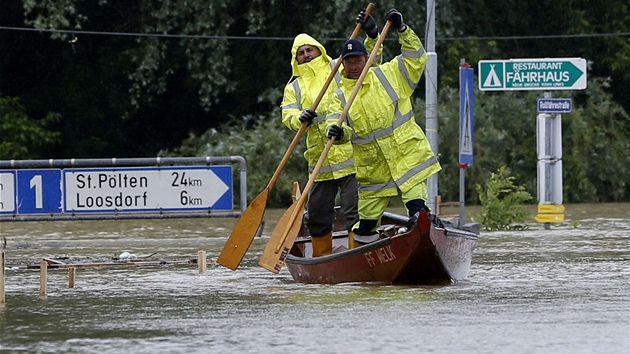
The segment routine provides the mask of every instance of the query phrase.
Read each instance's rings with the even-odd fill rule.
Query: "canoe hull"
[[[415,285],[436,284],[444,284],[465,279],[468,274],[477,237],[474,233],[426,221],[430,226],[430,230],[422,232],[421,227],[417,226],[405,232],[401,232],[397,229],[405,223],[408,218],[388,212],[383,219],[383,224],[387,230],[381,234],[383,238],[376,242],[351,250],[344,250],[343,244],[347,244],[347,235],[341,230],[336,232],[335,243],[340,251],[324,257],[310,258],[309,252],[310,242],[307,237],[299,238],[287,259],[286,265],[295,281],[305,283],[334,284],[348,282],[360,282]]]

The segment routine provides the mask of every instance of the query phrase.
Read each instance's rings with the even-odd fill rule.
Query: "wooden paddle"
[[[328,140],[326,145],[299,199],[290,206],[280,218],[275,228],[258,264],[262,267],[274,273],[278,273],[284,264],[285,259],[288,255],[300,229],[302,223],[304,206],[309,192],[314,184],[315,178],[319,172],[328,153],[334,142],[334,138]],[[337,126],[341,126],[347,115],[350,108],[362,85],[362,83],[374,61],[378,51],[388,32],[392,22],[388,20],[384,27],[378,40],[368,59],[364,68],[356,83],[354,88],[336,124]]]
[[[243,213],[237,222],[217,261],[220,264],[230,269],[235,270],[241,262],[245,254],[251,245],[259,227],[262,222],[267,203],[269,193],[275,184],[307,127],[308,123],[304,122],[300,127],[265,189],[254,199]],[[314,112],[325,94],[329,86],[340,67],[342,62],[340,56],[333,68],[319,94],[310,108]],[[361,24],[357,24],[350,38],[356,38],[361,30]],[[374,3],[369,3],[365,11],[367,19],[374,6]]]

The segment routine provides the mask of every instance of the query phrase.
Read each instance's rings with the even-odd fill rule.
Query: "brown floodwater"
[[[0,306],[0,352],[13,353],[96,353],[120,351],[139,353],[269,353],[282,351],[296,353],[446,353],[630,353],[630,203],[566,205],[566,222],[552,225],[548,230],[533,221],[527,223],[528,230],[513,232],[481,232],[467,281],[445,286],[377,286],[366,284],[310,285],[295,283],[285,268],[276,276],[256,264],[282,210],[267,210],[262,236],[255,239],[241,266],[235,272],[214,263],[237,219],[191,219],[31,222],[0,222],[0,237],[7,238],[5,304]],[[78,268],[74,288],[68,288],[68,270],[48,269],[47,296],[39,296],[40,271],[24,267],[50,257],[76,263],[111,261],[126,251],[139,259],[161,261],[166,263],[132,267]],[[205,250],[210,261],[207,271],[200,274],[196,266],[183,261],[196,258],[198,250]],[[474,208],[467,210],[467,216],[476,214]]]

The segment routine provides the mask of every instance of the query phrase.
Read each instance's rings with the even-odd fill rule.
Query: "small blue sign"
[[[560,98],[539,98],[537,101],[537,107],[538,113],[572,113],[572,99]]]
[[[61,173],[61,169],[54,169],[32,170],[17,170],[17,214],[56,214],[62,212],[61,202],[62,198]]]
[[[460,118],[459,123],[460,127],[459,134],[459,165],[467,167],[473,164],[474,156],[474,84],[474,69],[470,68],[460,67]]]

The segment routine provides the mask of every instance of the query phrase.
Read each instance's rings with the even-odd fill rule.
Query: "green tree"
[[[41,157],[41,149],[52,143],[58,141],[59,133],[48,130],[47,126],[59,119],[59,113],[49,113],[44,118],[36,120],[29,117],[26,112],[25,108],[20,102],[19,98],[0,95],[0,159],[32,159]]]
[[[619,105],[614,102],[606,91],[609,86],[609,80],[599,79],[590,80],[587,89],[583,92],[577,92],[572,95],[578,106],[573,113],[563,116],[563,148],[564,192],[565,198],[570,202],[615,202],[626,201],[630,199],[630,142],[630,115]]]

